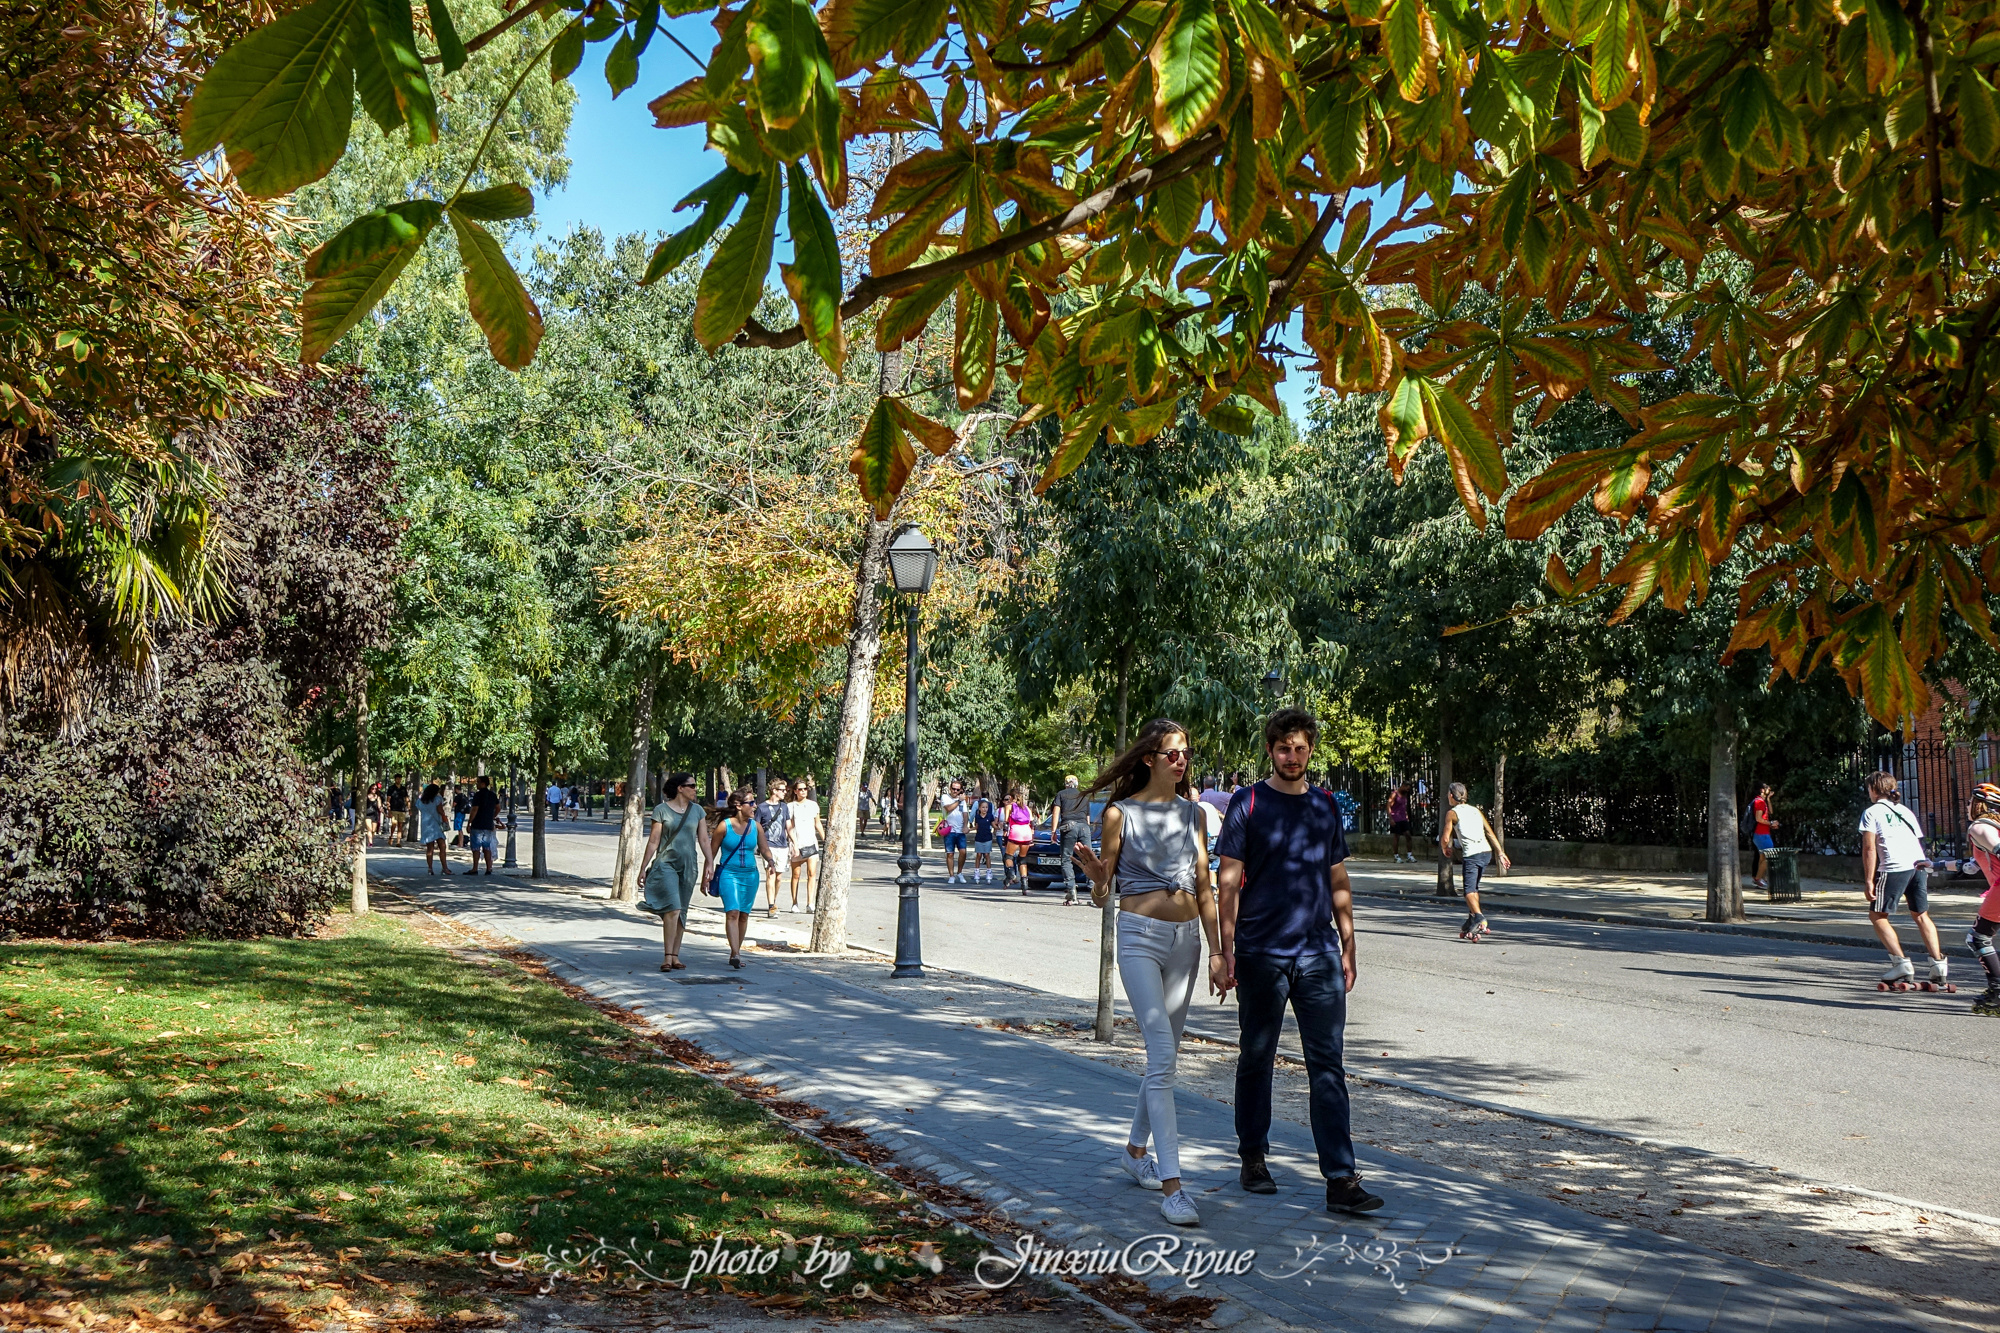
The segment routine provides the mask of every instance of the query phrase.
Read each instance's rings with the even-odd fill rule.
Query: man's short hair
[[[1066,785],[1075,785],[1079,783],[1079,779],[1077,775],[1073,774],[1066,774],[1063,780]]]
[[[1304,734],[1309,746],[1316,747],[1319,735],[1318,723],[1313,714],[1306,710],[1295,708],[1283,708],[1272,714],[1265,725],[1264,734],[1266,749],[1271,748],[1288,736],[1297,733]]]
[[[481,789],[489,788],[491,784],[491,778],[487,775],[482,774],[477,777],[476,782],[476,786]]]
[[[1901,783],[1893,774],[1885,771],[1879,771],[1869,776],[1867,790],[1872,799],[1899,792]]]

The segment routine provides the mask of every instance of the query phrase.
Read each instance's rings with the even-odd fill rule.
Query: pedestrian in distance
[[[1073,773],[1064,776],[1064,788],[1056,794],[1050,813],[1050,826],[1063,867],[1065,890],[1065,906],[1077,903],[1074,852],[1078,846],[1088,847],[1090,843],[1090,796],[1079,788],[1079,778]]]
[[[468,841],[465,834],[466,821],[470,808],[470,796],[463,783],[454,783],[451,804],[453,833],[454,831],[453,846],[466,846]]]
[[[761,831],[761,844],[773,854],[767,859],[773,868],[768,884],[767,918],[777,915],[779,894],[783,886],[782,877],[777,868],[781,859],[788,867],[790,852],[790,787],[787,779],[778,776],[768,783],[766,799],[755,805],[755,817]],[[727,814],[729,797],[717,805],[718,813]]]
[[[1241,1185],[1248,1193],[1271,1194],[1278,1188],[1267,1166],[1274,1061],[1287,1003],[1295,1016],[1309,1082],[1309,1116],[1329,1210],[1350,1213],[1372,1212],[1384,1203],[1360,1182],[1354,1152],[1344,1062],[1345,1006],[1358,978],[1351,889],[1340,812],[1330,793],[1310,786],[1305,777],[1318,737],[1318,721],[1305,710],[1285,708],[1269,717],[1263,735],[1273,775],[1234,794],[1220,841],[1218,916],[1226,984],[1237,989],[1240,1037],[1234,1099]]]
[[[405,783],[398,781],[387,789],[387,822],[385,826],[386,841],[393,845],[400,844],[407,840],[407,821],[408,793]]]
[[[759,882],[757,862],[762,860],[770,873],[770,882],[776,885],[779,865],[762,835],[756,812],[759,806],[754,788],[745,786],[736,791],[718,811],[718,819],[708,838],[712,853],[711,887],[721,899],[725,917],[725,932],[730,951],[729,966],[739,970],[744,966],[741,955],[749,915],[754,909]]]
[[[816,858],[824,841],[824,823],[812,780],[809,776],[795,787],[795,798],[788,807],[791,842],[790,862],[792,905],[797,908],[801,877],[805,884],[805,911],[813,912]]]
[[[1928,906],[1928,860],[1916,816],[1900,803],[1898,778],[1887,772],[1876,772],[1867,780],[1871,802],[1862,815],[1859,826],[1862,836],[1862,874],[1871,922],[1891,961],[1878,980],[1877,990],[1948,989],[1948,968]],[[1927,980],[1917,984],[1913,964],[1906,956],[1891,917],[1899,898],[1907,905],[1932,962]]]
[[[427,873],[433,873],[432,857],[434,852],[444,875],[448,876],[452,874],[449,868],[448,832],[445,816],[445,797],[443,788],[433,781],[423,789],[417,804],[419,838],[424,847]]]
[[[709,824],[696,800],[697,782],[692,772],[671,773],[662,787],[663,799],[650,813],[652,825],[641,859],[642,909],[661,918],[663,937],[663,973],[686,969],[678,956],[685,925],[685,915],[710,859]]]
[[[1010,798],[1004,810],[1004,871],[1007,882],[1015,882],[1017,875],[1021,894],[1026,897],[1030,889],[1027,874],[1027,854],[1034,841],[1035,812],[1029,802],[1030,794],[1026,784],[1017,782],[1010,787]]]
[[[972,845],[975,859],[972,877],[974,882],[992,882],[994,874],[992,860],[997,812],[993,802],[988,798],[980,797],[972,808]]]
[[[1221,779],[1211,775],[1202,779],[1202,789],[1197,799],[1203,804],[1215,810],[1218,815],[1226,813],[1229,797],[1220,787]]]
[[[1772,787],[1769,782],[1762,782],[1747,811],[1752,827],[1751,840],[1758,853],[1752,882],[1757,889],[1768,889],[1769,854],[1775,847],[1773,832],[1780,824],[1773,816]]]
[[[962,781],[954,779],[949,783],[947,792],[941,803],[938,830],[942,838],[944,866],[946,873],[945,884],[964,883],[968,841],[966,827],[971,805]]]
[[[562,787],[552,778],[543,794],[550,822],[560,822],[563,797]]]
[[[479,861],[483,851],[485,858],[485,874],[489,876],[493,873],[493,861],[498,849],[498,822],[499,798],[493,790],[490,775],[481,775],[476,779],[475,790],[470,801],[468,820],[472,869],[469,873],[479,873]]]
[[[1147,1052],[1139,1102],[1120,1164],[1139,1186],[1162,1191],[1161,1213],[1170,1224],[1198,1225],[1199,1213],[1182,1186],[1174,1093],[1178,1050],[1207,938],[1209,992],[1222,997],[1227,992],[1217,912],[1203,835],[1203,818],[1186,779],[1190,747],[1185,727],[1165,718],[1145,724],[1132,746],[1101,774],[1089,792],[1107,790],[1109,800],[1102,817],[1101,854],[1082,842],[1072,853],[1091,881],[1091,901],[1100,908],[1116,894],[1118,905],[1116,944],[1118,970]]]
[[[1386,805],[1392,840],[1392,860],[1398,863],[1406,862],[1415,863],[1414,842],[1412,831],[1409,784],[1401,782],[1391,790]]]
[[[1986,990],[1973,1002],[1973,1013],[2000,1018],[2000,956],[1996,956],[1995,937],[2000,930],[2000,786],[1984,782],[1975,787],[1967,812],[1967,843],[1987,885],[1974,924],[1967,932],[1965,943],[1985,972]]]
[[[376,781],[368,790],[364,810],[367,845],[372,848],[379,833],[386,827],[387,807],[382,783]]]
[[[1448,860],[1454,856],[1461,860],[1463,892],[1469,914],[1461,927],[1460,938],[1476,943],[1491,930],[1479,901],[1479,885],[1486,870],[1498,854],[1503,873],[1512,867],[1500,837],[1487,819],[1484,811],[1468,802],[1465,784],[1454,782],[1447,789],[1448,806],[1440,832],[1440,851]]]

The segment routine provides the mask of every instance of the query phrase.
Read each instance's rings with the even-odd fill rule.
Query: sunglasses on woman
[[[1187,763],[1191,756],[1191,751],[1181,748],[1160,750],[1153,752],[1155,756],[1165,758],[1169,763],[1182,764]]]

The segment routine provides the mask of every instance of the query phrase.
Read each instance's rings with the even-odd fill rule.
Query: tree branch
[[[1333,224],[1341,219],[1351,190],[1343,189],[1330,197],[1322,208],[1312,231],[1294,255],[1281,275],[1269,283],[1265,320],[1257,335],[1259,343],[1270,322],[1270,311],[1277,307],[1303,274],[1313,255],[1320,252]]]
[[[1031,62],[1023,62],[1000,60],[987,51],[988,58],[997,69],[1012,72],[1037,72],[1068,67],[1090,49],[1107,37],[1137,4],[1139,0],[1125,0],[1124,4],[1108,19],[1060,58]]]
[[[1923,75],[1926,104],[1928,152],[1928,180],[1930,195],[1930,210],[1934,239],[1941,239],[1944,231],[1945,200],[1942,179],[1941,129],[1943,116],[1934,57],[1932,31],[1925,14],[1924,0],[1911,0],[1908,13],[1913,24]]]
[[[468,55],[477,51],[522,22],[549,9],[559,7],[561,0],[533,0],[485,31],[466,41],[463,46]],[[421,58],[425,64],[442,64],[442,55],[429,55]]]
[[[1154,163],[1137,170],[1072,206],[1064,213],[961,254],[880,276],[865,275],[839,309],[843,321],[854,319],[880,299],[931,280],[968,272],[1045,240],[1079,228],[1112,209],[1159,188],[1207,164],[1223,142],[1220,126],[1213,126]],[[783,349],[800,344],[806,335],[800,325],[774,332],[750,318],[732,341],[738,346]]]

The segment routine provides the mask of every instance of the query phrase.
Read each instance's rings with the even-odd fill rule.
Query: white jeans
[[[1174,924],[1122,911],[1118,917],[1117,961],[1124,988],[1145,1043],[1147,1063],[1129,1142],[1143,1149],[1152,1138],[1157,1153],[1159,1174],[1164,1180],[1180,1177],[1174,1088],[1177,1054],[1202,957],[1201,924],[1199,918]]]

